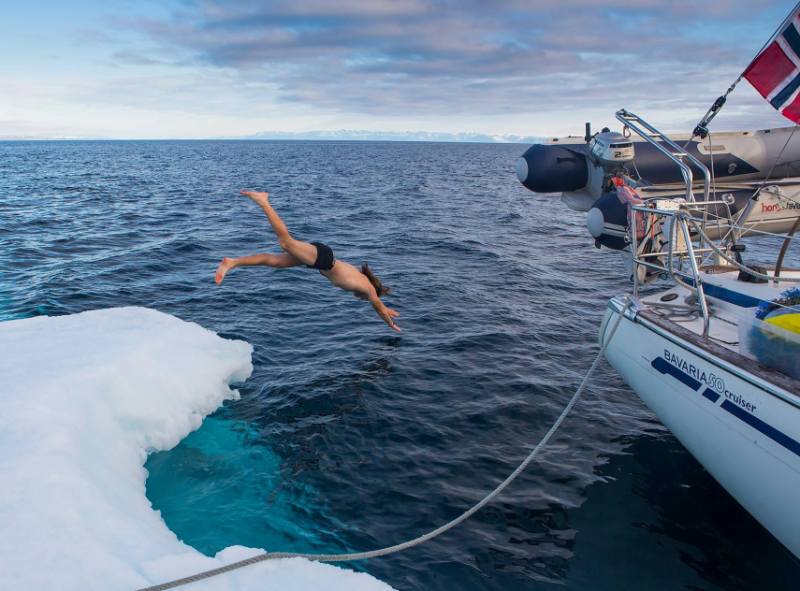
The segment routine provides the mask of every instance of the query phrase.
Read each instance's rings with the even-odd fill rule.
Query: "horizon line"
[[[96,138],[86,137],[80,138],[58,137],[0,137],[0,142],[61,142],[144,141],[188,141],[249,142],[332,142],[391,143],[430,143],[493,144],[499,145],[508,144],[524,145],[534,142],[522,141],[496,141],[462,140],[410,139],[365,139],[343,138],[221,138],[167,138]]]

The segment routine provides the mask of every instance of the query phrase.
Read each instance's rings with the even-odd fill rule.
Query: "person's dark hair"
[[[362,264],[361,271],[367,278],[375,289],[378,296],[388,295],[390,293],[391,289],[387,287],[383,286],[380,280],[371,270],[366,262]]]

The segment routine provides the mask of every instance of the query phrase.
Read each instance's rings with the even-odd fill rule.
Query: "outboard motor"
[[[591,235],[595,238],[595,244],[598,248],[602,245],[615,250],[623,250],[628,244],[628,228],[631,215],[630,206],[643,203],[636,191],[625,185],[623,180],[627,174],[626,164],[634,160],[634,144],[623,135],[605,128],[589,140],[590,174],[591,181],[587,188],[590,193],[602,192],[587,214],[587,226]]]
[[[633,144],[630,140],[619,133],[610,131],[605,127],[601,132],[591,137],[588,144],[589,160],[589,178],[586,189],[587,193],[597,199],[612,187],[611,179],[618,175],[623,177],[628,175],[627,164],[633,161],[635,154]]]
[[[627,163],[633,161],[635,155],[633,142],[619,133],[610,131],[605,127],[602,132],[594,136],[589,143],[589,152],[593,162],[610,172],[615,170],[624,168]]]

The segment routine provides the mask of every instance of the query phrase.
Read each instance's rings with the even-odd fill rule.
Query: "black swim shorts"
[[[334,255],[332,249],[328,246],[319,242],[310,242],[317,248],[317,256],[313,265],[307,265],[308,268],[313,268],[322,271],[328,271],[332,269],[335,263]]]

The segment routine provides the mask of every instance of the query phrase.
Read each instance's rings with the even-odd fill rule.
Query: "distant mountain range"
[[[331,131],[284,132],[274,131],[265,131],[243,136],[222,136],[206,138],[212,140],[304,140],[327,141],[381,141],[487,143],[510,143],[529,144],[541,142],[546,138],[537,136],[524,136],[508,134],[455,133],[419,131],[400,131],[335,130]],[[0,133],[0,141],[64,140],[112,140],[117,138],[97,136],[65,135],[4,135]]]
[[[35,134],[27,134],[7,135],[0,133],[0,141],[73,141],[96,140],[103,140],[114,139],[101,136],[75,135],[61,135]]]
[[[289,132],[265,131],[245,136],[219,138],[223,139],[260,140],[302,140],[353,141],[406,141],[429,142],[463,142],[486,143],[515,143],[528,144],[543,141],[542,137],[505,134],[498,134],[494,135],[468,132],[456,133],[420,131],[380,131],[358,130],[334,130],[327,131]]]

